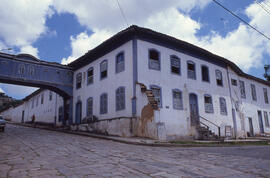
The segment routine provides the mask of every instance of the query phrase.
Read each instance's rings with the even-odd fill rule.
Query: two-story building
[[[132,26],[115,35],[73,62],[68,65],[74,69],[73,94],[73,123],[78,124],[85,123],[86,130],[121,136],[137,136],[148,137],[163,140],[170,140],[196,138],[202,138],[202,134],[214,135],[210,133],[224,137],[243,137],[270,133],[269,119],[270,111],[269,97],[270,83],[264,80],[246,74],[232,62],[191,44],[152,30],[136,26]]]

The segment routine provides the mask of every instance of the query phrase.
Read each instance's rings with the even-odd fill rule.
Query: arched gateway
[[[63,97],[64,101],[64,125],[68,119],[70,125],[72,122],[72,106],[73,84],[73,73],[72,68],[68,67],[68,66],[50,62],[42,61],[38,59],[31,55],[27,54],[12,55],[4,53],[0,53],[0,83],[4,83],[35,87],[47,89],[51,90]]]

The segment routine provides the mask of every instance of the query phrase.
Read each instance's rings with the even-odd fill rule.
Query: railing
[[[208,120],[201,116],[198,117],[201,118],[206,121],[210,123],[216,127],[218,128],[218,137],[220,138],[221,133],[220,132],[220,127],[214,123]],[[209,125],[208,127],[205,123],[199,122],[204,125],[209,129]]]

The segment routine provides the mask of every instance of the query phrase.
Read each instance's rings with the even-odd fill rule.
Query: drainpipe
[[[229,76],[228,65],[226,69],[227,71],[227,77],[229,89],[230,94],[230,98],[232,107],[232,111],[234,109],[233,106],[232,93],[231,89],[231,85]],[[236,134],[235,132],[235,140],[236,138],[237,132]],[[233,126],[236,127],[236,125]],[[234,125],[234,120],[233,123]],[[235,130],[238,128],[234,129]],[[231,114],[233,115],[233,113]],[[233,117],[235,116],[231,116]]]
[[[55,121],[55,125],[56,127],[57,119],[57,93],[55,96],[55,118],[54,116]]]

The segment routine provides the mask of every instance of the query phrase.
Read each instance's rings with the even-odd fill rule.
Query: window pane
[[[176,109],[183,109],[182,94],[180,91],[173,91],[173,108]]]
[[[202,81],[210,82],[209,81],[209,74],[208,67],[204,66],[201,67],[202,71]]]
[[[266,88],[263,88],[264,98],[266,104],[269,104],[269,102],[267,90]]]
[[[152,69],[156,70],[160,70],[160,61],[159,52],[155,50],[149,50],[149,68]]]
[[[121,53],[117,55],[116,60],[116,73],[124,71],[124,53]]]
[[[253,84],[251,84],[251,90],[252,94],[251,92],[252,96],[252,98],[255,102],[257,100],[256,91],[255,85]]]
[[[161,96],[160,89],[159,88],[151,87],[152,91],[154,95],[155,99],[157,102],[158,107],[161,107]]]
[[[225,98],[220,98],[220,114],[223,115],[227,115],[227,109],[226,102]]]
[[[239,81],[240,90],[241,98],[246,98],[245,85],[244,81]]]
[[[218,70],[216,70],[216,82],[218,86],[223,86],[222,72]]]
[[[188,62],[187,64],[188,78],[192,79],[196,79],[195,66],[195,64],[191,62]]]
[[[206,95],[204,96],[205,106],[205,112],[208,113],[213,113],[214,112],[213,107],[212,99],[210,95]]]
[[[176,74],[180,74],[180,59],[174,56],[172,56],[171,59],[171,72]]]

